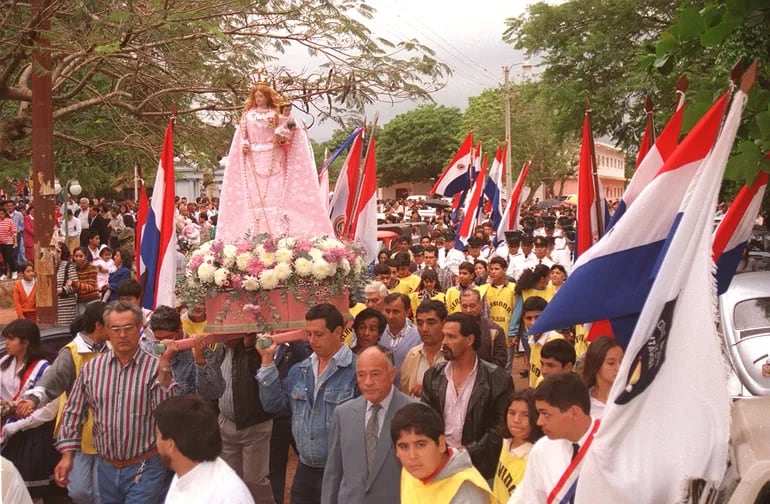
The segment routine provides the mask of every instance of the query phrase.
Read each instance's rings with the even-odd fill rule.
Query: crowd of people
[[[253,335],[209,347],[197,336],[193,349],[177,351],[176,341],[203,333],[208,317],[204,306],[159,306],[151,312],[140,308],[142,289],[134,270],[135,204],[72,198],[58,206],[55,238],[60,256],[56,269],[59,324],[69,325],[73,340],[54,356],[46,355],[35,320],[34,206],[9,199],[0,208],[0,240],[3,278],[14,279],[13,301],[18,319],[3,328],[7,355],[0,360],[0,399],[3,405],[2,456],[12,462],[25,488],[14,490],[39,500],[52,479],[76,502],[284,502],[290,449],[299,457],[289,491],[291,503],[383,502],[512,503],[544,502],[590,442],[623,358],[623,348],[609,335],[588,341],[581,325],[533,335],[529,330],[570,274],[575,237],[572,207],[538,208],[537,202],[523,209],[519,229],[497,237],[490,221],[480,225],[465,244],[456,238],[457,217],[448,210],[420,218],[421,201],[379,201],[385,223],[410,223],[411,236],[401,236],[382,248],[371,268],[371,281],[350,299],[351,328],[337,308],[327,303],[310,307],[305,318],[309,340],[261,347]],[[183,274],[185,253],[216,237],[219,199],[177,200],[175,221],[179,272]],[[515,392],[513,375],[519,371],[528,386]],[[157,356],[156,342],[167,350]]]
[[[559,430],[546,422],[543,407],[556,408],[549,416],[569,415],[571,421],[599,418],[622,357],[622,349],[608,336],[588,344],[580,326],[533,336],[526,333],[569,274],[574,236],[569,209],[524,212],[521,231],[508,232],[498,241],[489,222],[479,227],[461,251],[457,244],[449,211],[425,220],[425,235],[401,237],[379,253],[364,291],[351,297],[352,328],[334,305],[311,306],[306,317],[308,340],[260,348],[253,336],[210,347],[197,340],[192,350],[177,351],[175,341],[202,333],[208,316],[204,306],[158,307],[151,312],[140,308],[142,290],[133,267],[134,204],[83,199],[63,204],[69,231],[58,234],[61,259],[57,267],[59,323],[69,325],[74,339],[53,359],[43,353],[35,320],[33,255],[16,263],[17,249],[12,249],[10,274],[21,272],[13,291],[18,320],[3,328],[8,355],[0,362],[2,399],[7,406],[3,430],[3,455],[14,463],[32,496],[40,498],[52,476],[74,502],[237,502],[284,502],[290,447],[299,457],[289,492],[293,503],[382,502],[465,502],[540,502],[541,492],[557,481],[563,468],[549,455],[537,457],[540,438],[560,441],[547,451],[579,441],[590,429]],[[176,220],[181,268],[184,253],[215,237],[218,201],[178,199]],[[530,388],[514,392],[514,360],[521,359]],[[30,207],[4,205],[5,214],[35,215]],[[408,208],[397,220],[413,221],[419,202]],[[571,374],[578,383],[553,379],[558,374]],[[387,212],[400,209],[391,202],[381,202]],[[217,477],[216,493],[204,482]],[[157,342],[165,344],[166,352],[155,355]],[[546,383],[551,391],[537,399]]]

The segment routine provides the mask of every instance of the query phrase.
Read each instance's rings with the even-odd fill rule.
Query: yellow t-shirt
[[[537,289],[527,289],[522,292],[522,296],[524,301],[533,296],[538,296],[550,302],[554,295],[556,291],[555,287],[549,284],[543,290]]]
[[[446,291],[445,302],[448,314],[456,313],[461,311],[460,301],[461,291],[459,286],[453,286]],[[480,292],[480,297],[483,298],[488,287],[488,283],[481,286],[472,283],[470,287]]]
[[[182,327],[186,335],[200,334],[205,333],[204,328],[206,324],[205,320],[201,322],[194,322],[189,319],[186,314],[181,317]]]
[[[419,295],[418,291],[410,293],[410,297],[412,313],[413,318],[416,319],[416,312],[417,308],[422,301]],[[429,299],[441,302],[444,305],[446,297],[444,292],[437,292]]]
[[[507,503],[516,486],[522,481],[529,453],[532,447],[532,443],[526,443],[515,449],[516,454],[510,450],[511,439],[504,439],[502,446],[499,460],[493,484],[493,492],[499,503]]]
[[[505,286],[497,287],[490,285],[486,288],[485,299],[489,307],[491,320],[499,325],[507,332],[512,315],[514,306],[514,294],[515,284],[509,281]]]
[[[589,344],[587,341],[587,332],[583,324],[578,324],[575,328],[575,341],[574,346],[577,358],[579,358],[585,354],[588,348]]]
[[[546,342],[556,339],[564,339],[563,335],[554,331],[549,331],[544,333],[536,340],[534,342],[530,340],[530,359],[529,386],[532,388],[536,388],[542,373],[541,359],[540,356],[542,348]]]
[[[427,503],[442,504],[450,503],[464,482],[469,481],[488,494],[490,504],[497,503],[487,483],[475,467],[471,466],[448,477],[436,481],[432,481],[426,484],[412,476],[406,469],[402,467],[400,491],[402,504],[423,504]]]
[[[418,275],[410,274],[408,277],[400,278],[398,283],[393,289],[389,289],[390,293],[396,292],[408,295],[417,290],[421,279]]]

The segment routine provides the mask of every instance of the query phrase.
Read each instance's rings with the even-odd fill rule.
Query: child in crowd
[[[112,257],[112,251],[109,246],[104,246],[97,257],[92,263],[97,269],[97,286],[100,291],[102,291],[104,286],[107,285],[110,274],[116,271],[116,266]]]
[[[35,322],[36,320],[36,306],[35,302],[36,290],[36,286],[34,265],[28,263],[24,267],[21,279],[17,280],[14,286],[13,293],[14,308],[15,308],[18,319],[25,318]]]

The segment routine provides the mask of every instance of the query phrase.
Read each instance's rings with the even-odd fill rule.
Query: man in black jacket
[[[486,479],[491,479],[494,475],[502,442],[498,429],[504,418],[508,401],[514,390],[512,379],[504,370],[477,357],[480,329],[477,319],[464,313],[455,313],[448,316],[443,327],[444,341],[441,349],[448,362],[439,364],[426,371],[423,379],[422,400],[444,417],[446,441],[449,446],[465,449],[469,452],[473,464]]]
[[[268,477],[270,440],[273,422],[272,415],[264,411],[259,396],[258,384],[254,377],[261,360],[254,346],[254,336],[248,336],[241,340],[232,340],[224,344],[219,343],[214,350],[215,359],[218,364],[215,368],[220,374],[213,378],[202,373],[202,366],[197,366],[197,392],[206,399],[219,401],[219,423],[222,440],[222,449],[221,456],[244,481],[249,489],[256,503],[273,503],[273,495]],[[224,379],[224,388],[217,384],[220,379]]]

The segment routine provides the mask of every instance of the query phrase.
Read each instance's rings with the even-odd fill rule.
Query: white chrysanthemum
[[[234,265],[237,252],[236,246],[229,244],[224,246],[222,254],[223,256],[223,265],[228,268],[232,267]]]
[[[195,254],[207,254],[210,250],[214,242],[212,241],[207,241],[200,245],[198,249],[196,250]]]
[[[254,291],[258,290],[260,286],[259,282],[257,278],[249,275],[245,275],[243,282],[243,286],[246,291]]]
[[[323,259],[318,259],[313,262],[312,268],[312,272],[316,279],[321,280],[329,276],[334,275],[332,271],[331,266],[328,262]]]
[[[214,276],[216,269],[212,264],[208,263],[204,263],[199,266],[197,271],[200,281],[204,283],[209,283],[214,280]]]
[[[351,266],[349,261],[347,259],[343,258],[340,264],[340,267],[345,275],[349,274],[351,270]]]
[[[279,280],[274,269],[266,269],[260,273],[259,277],[259,281],[263,289],[268,290],[274,289],[278,286]]]
[[[302,277],[306,277],[312,274],[312,262],[304,258],[298,258],[295,262],[294,267],[296,272],[298,276]]]
[[[315,247],[316,247],[323,251],[327,251],[331,249],[332,247],[331,243],[330,243],[329,239],[325,238],[320,238],[314,242]]]
[[[283,262],[279,262],[274,269],[276,275],[279,281],[285,281],[291,276],[292,272],[292,268],[290,264]]]
[[[214,273],[214,281],[217,286],[222,287],[228,285],[229,275],[229,270],[225,268],[218,268]]]
[[[334,238],[329,237],[325,239],[327,242],[330,249],[339,248],[345,248],[345,246],[342,242],[335,238]]]
[[[366,270],[367,266],[366,261],[360,256],[356,258],[355,263],[356,269],[359,274]]]
[[[210,254],[206,254],[203,259],[204,262],[213,264],[215,262],[215,258],[214,255]]]
[[[238,269],[242,271],[246,270],[253,256],[247,252],[245,253],[241,253],[236,256],[236,264]]]
[[[296,243],[295,239],[290,237],[286,237],[281,239],[278,241],[278,247],[282,248],[293,249]]]
[[[320,248],[312,247],[308,252],[308,253],[312,258],[314,261],[323,258],[323,252]]]
[[[275,260],[279,263],[291,263],[293,256],[293,251],[289,249],[285,248],[278,248],[275,253]]]
[[[264,265],[266,267],[271,267],[274,263],[275,265],[275,254],[273,253],[263,251],[261,252],[260,252],[258,256],[260,260]]]

